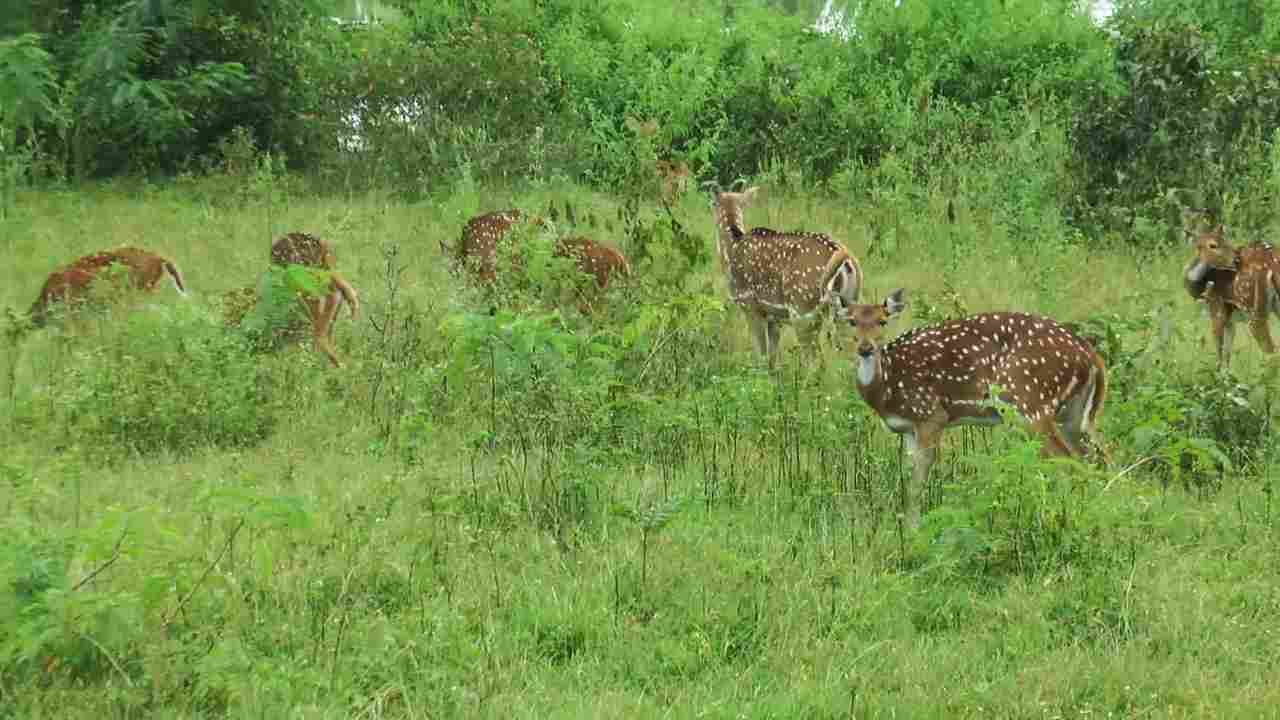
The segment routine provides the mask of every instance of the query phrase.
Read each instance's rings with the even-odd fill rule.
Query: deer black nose
[[[868,342],[860,342],[857,348],[857,351],[860,356],[866,358],[873,354],[874,350],[874,346]]]

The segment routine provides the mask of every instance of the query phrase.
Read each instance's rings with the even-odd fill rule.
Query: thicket
[[[69,177],[200,167],[228,137],[248,138],[254,148],[278,154],[332,188],[393,187],[411,195],[447,190],[460,181],[571,179],[618,192],[652,190],[655,159],[685,162],[701,181],[764,175],[775,183],[872,197],[943,195],[994,212],[1017,230],[1034,233],[1043,222],[1064,222],[1090,234],[1110,229],[1144,244],[1163,237],[1177,205],[1204,205],[1253,232],[1263,231],[1277,207],[1277,189],[1262,183],[1280,115],[1280,2],[1124,1],[1103,28],[1066,0],[853,0],[844,4],[845,32],[817,33],[812,28],[813,3],[532,0],[401,0],[385,3],[380,23],[353,26],[332,22],[330,3],[307,0],[83,3],[45,0],[6,20],[0,45],[0,136],[7,156],[26,158],[17,176]]]

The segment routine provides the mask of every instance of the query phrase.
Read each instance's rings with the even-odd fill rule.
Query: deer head
[[[911,486],[904,500],[909,525],[918,522],[917,494],[925,486],[943,430],[958,423],[998,425],[1002,418],[991,405],[993,386],[1001,388],[1000,399],[1011,404],[1045,439],[1044,454],[1075,456],[1084,455],[1083,435],[1093,436],[1095,423],[1105,398],[1106,380],[1103,361],[1090,345],[1052,319],[1023,313],[983,313],[908,332],[888,344],[884,340],[885,326],[906,307],[904,290],[898,289],[878,304],[855,304],[846,311],[856,340],[858,363],[856,387],[863,398],[892,432],[901,433],[915,460]]]

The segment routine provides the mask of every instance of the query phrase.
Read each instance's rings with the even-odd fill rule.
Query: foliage
[[[36,124],[42,151],[60,163],[59,174],[79,178],[131,171],[174,170],[183,162],[208,152],[219,138],[236,126],[250,126],[266,147],[278,146],[305,157],[305,132],[298,117],[308,105],[300,69],[302,53],[296,48],[297,32],[313,17],[314,7],[308,0],[284,0],[263,4],[231,2],[193,4],[136,0],[91,4],[55,1],[40,4],[29,24],[54,61],[56,89],[51,95],[56,112],[49,113]]]
[[[241,447],[255,444],[271,432],[274,424],[270,406],[270,389],[247,346],[203,309],[181,305],[131,314],[108,329],[99,344],[78,351],[78,364],[55,388],[65,413],[67,430],[86,451],[114,457],[162,452],[182,453],[208,447]]]

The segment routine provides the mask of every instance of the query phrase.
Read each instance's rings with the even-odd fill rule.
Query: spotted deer
[[[805,232],[781,232],[761,227],[744,229],[744,211],[760,189],[752,187],[740,193],[718,192],[714,194],[714,218],[718,231],[718,249],[731,300],[743,308],[759,351],[774,365],[781,322],[800,322],[798,330],[802,343],[814,350],[826,313],[837,314],[857,301],[863,282],[863,274],[858,262],[843,245],[825,234]]]
[[[1204,301],[1209,309],[1211,327],[1216,346],[1219,369],[1229,367],[1234,335],[1233,323],[1238,311],[1248,317],[1249,328],[1261,350],[1270,355],[1277,351],[1268,325],[1270,314],[1280,318],[1280,253],[1270,244],[1256,243],[1240,248],[1234,247],[1226,238],[1223,224],[1209,226],[1199,225],[1188,231],[1188,239],[1196,255],[1185,267],[1183,274],[1184,287],[1193,298]]]
[[[545,227],[545,221],[536,216],[529,217],[516,208],[474,217],[465,224],[460,244],[452,250],[442,247],[445,252],[453,256],[455,263],[470,270],[486,285],[496,280],[496,257],[498,244],[503,241],[517,224],[527,222],[538,227]],[[599,290],[606,290],[615,277],[630,277],[631,268],[625,256],[617,249],[583,236],[559,237],[552,251],[555,256],[573,260],[578,270],[594,279]]]
[[[1042,453],[1051,456],[1082,456],[1087,454],[1082,438],[1089,436],[1106,458],[1095,427],[1105,399],[1107,384],[1103,359],[1088,343],[1052,319],[1018,312],[982,313],[907,332],[887,344],[882,338],[885,325],[905,308],[904,290],[895,290],[881,304],[858,304],[848,308],[846,318],[853,328],[858,359],[856,383],[859,394],[891,431],[902,435],[914,461],[913,476],[903,499],[907,525],[914,527],[919,523],[919,499],[937,455],[937,447],[944,429],[959,424],[998,425],[1002,417],[990,404],[993,384],[1001,388],[999,399],[1009,403],[1044,439]]]
[[[121,247],[84,256],[50,274],[29,312],[31,323],[36,327],[45,327],[51,310],[58,302],[68,306],[79,305],[87,299],[94,281],[116,267],[124,268],[123,277],[133,289],[151,292],[166,276],[180,294],[186,296],[187,290],[182,273],[172,261],[149,251],[133,247]]]
[[[337,263],[336,255],[328,243],[311,234],[299,232],[289,232],[277,239],[272,245],[270,252],[270,263],[282,267],[292,264],[331,270],[335,268]]]
[[[336,267],[336,255],[328,243],[313,235],[291,231],[273,242],[269,255],[270,265],[279,269],[264,274],[257,287],[246,287],[228,292],[223,298],[224,319],[229,326],[243,326],[247,317],[251,318],[247,326],[269,326],[273,344],[302,334],[304,325],[309,326],[314,346],[336,367],[342,366],[334,347],[334,322],[342,302],[348,303],[353,320],[358,316],[359,294],[347,280],[332,270]],[[277,327],[269,317],[273,300],[268,296],[273,292],[291,292],[302,310],[303,323],[295,316],[290,316]],[[307,288],[290,284],[289,266],[301,266],[313,271]],[[261,318],[252,315],[256,312],[263,313]]]
[[[498,244],[516,224],[527,219],[536,224],[541,225],[540,218],[528,218],[518,208],[500,211],[495,211],[471,218],[464,226],[460,242],[453,248],[449,248],[442,239],[441,244],[442,253],[452,258],[456,267],[471,271],[483,284],[492,284],[496,278],[496,257]]]

